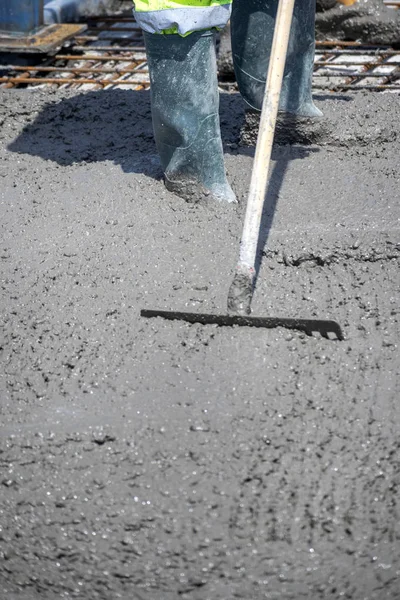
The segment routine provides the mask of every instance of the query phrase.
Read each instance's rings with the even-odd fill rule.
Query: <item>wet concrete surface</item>
[[[351,6],[347,6],[336,3],[326,2],[317,3],[316,26],[316,33],[317,39],[336,39],[382,45],[400,45],[400,11],[383,4],[383,0],[360,0]]]
[[[254,149],[238,145],[245,112],[237,96],[223,96],[221,112],[228,176],[241,202],[237,207],[190,205],[164,190],[152,136],[148,93],[116,91],[74,95],[70,92],[4,90],[0,93],[1,161],[1,402],[0,587],[4,598],[15,600],[67,598],[142,600],[314,599],[389,600],[400,598],[399,287],[399,96],[374,94],[316,97],[332,135],[318,144],[276,146],[263,221],[258,279],[253,302],[253,314],[332,318],[342,325],[347,340],[340,342],[277,329],[222,328],[139,318],[141,307],[225,313],[228,289],[233,278]]]

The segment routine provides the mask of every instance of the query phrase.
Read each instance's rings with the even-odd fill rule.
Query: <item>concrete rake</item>
[[[256,271],[255,265],[260,226],[268,179],[268,168],[270,161],[283,77],[295,0],[280,0],[278,10],[261,115],[260,124],[240,248],[240,254],[235,276],[231,285],[228,296],[228,314],[224,315],[178,312],[174,311],[150,310],[142,310],[140,315],[147,318],[158,317],[170,320],[180,320],[192,323],[210,324],[222,326],[239,326],[269,328],[283,327],[289,329],[300,330],[311,336],[316,331],[326,338],[332,333],[339,341],[344,339],[343,333],[339,324],[331,320],[249,316],[251,312],[251,303],[253,295]]]

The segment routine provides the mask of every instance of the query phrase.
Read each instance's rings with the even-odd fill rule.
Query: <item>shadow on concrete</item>
[[[257,249],[256,263],[255,266],[256,272],[254,285],[256,286],[259,273],[264,253],[272,226],[283,183],[290,163],[295,160],[302,160],[308,157],[312,153],[319,152],[319,149],[314,147],[285,146],[283,147],[275,147],[272,158],[274,162],[269,177],[266,195],[265,197],[261,221],[260,232]]]
[[[100,92],[88,92],[52,101],[45,105],[33,121],[24,127],[22,133],[7,147],[12,152],[34,155],[61,165],[109,161],[121,166],[122,170],[129,173],[141,173],[157,178],[162,177],[153,136],[150,106],[150,95],[148,91],[105,90]]]
[[[162,179],[162,173],[153,136],[150,102],[150,93],[146,91],[111,90],[98,92],[88,92],[48,102],[33,121],[24,127],[23,131],[7,148],[13,152],[38,156],[61,165],[111,161],[127,173],[140,173],[155,179]],[[271,172],[264,206],[258,248],[257,273],[260,267],[262,256],[271,229],[280,192],[290,161],[306,158],[312,152],[318,151],[316,147],[294,146],[274,147],[273,158],[275,162]],[[244,103],[239,94],[221,94],[220,112],[221,120],[221,129],[225,152],[235,155],[242,154],[254,156],[254,147],[242,147],[238,144],[245,113]]]
[[[120,165],[123,171],[129,173],[141,173],[157,179],[163,177],[153,136],[149,91],[116,90],[87,92],[49,102],[42,109],[33,121],[25,126],[21,134],[8,146],[8,150],[21,154],[27,154],[38,156],[61,165],[107,161]],[[240,128],[244,113],[243,101],[236,95],[221,94],[221,127],[225,150],[229,152],[232,144],[237,144]]]

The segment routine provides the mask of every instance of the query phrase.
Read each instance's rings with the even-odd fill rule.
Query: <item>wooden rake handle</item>
[[[270,162],[282,84],[286,60],[295,0],[280,0],[278,8],[265,91],[262,109],[258,136],[250,186],[240,248],[239,268],[254,272],[258,239],[263,207],[266,192]]]

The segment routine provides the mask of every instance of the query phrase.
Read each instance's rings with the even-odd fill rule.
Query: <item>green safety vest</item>
[[[150,33],[156,33],[179,34],[184,36],[194,31],[204,30],[214,28],[224,28],[230,17],[232,0],[133,0],[135,18],[142,29]]]

